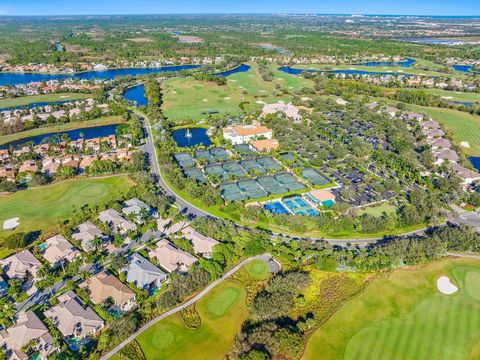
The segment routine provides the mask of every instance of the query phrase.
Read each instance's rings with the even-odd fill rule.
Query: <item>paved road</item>
[[[448,252],[447,254],[450,256],[462,258],[475,259],[480,260],[480,255],[467,254],[463,254],[455,253]]]
[[[477,213],[472,211],[472,212],[466,210],[453,204],[448,205],[454,210],[457,215],[457,218],[453,220],[458,222],[464,224],[468,225],[474,228],[478,231],[480,230],[480,215]]]
[[[179,206],[181,213],[185,215],[189,215],[193,217],[208,217],[206,216],[215,217],[189,203],[180,197],[171,189],[162,177],[159,167],[159,163],[155,148],[152,128],[149,119],[139,112],[135,110],[132,110],[143,120],[147,134],[147,139],[145,147],[145,150],[148,155],[151,167],[151,171],[154,176],[157,183],[164,194]]]
[[[263,254],[263,255],[251,257],[243,261],[230,270],[220,278],[213,282],[198,294],[183,304],[176,307],[161,314],[147,323],[105,355],[100,358],[100,360],[104,360],[108,359],[114,355],[138,336],[148,329],[148,328],[167,317],[176,313],[189,306],[193,304],[202,298],[208,293],[215,287],[222,282],[231,276],[235,273],[246,264],[251,261],[255,259],[262,259],[270,265],[273,258],[270,254]]]
[[[178,205],[183,215],[194,217],[207,217],[218,218],[196,207],[177,195],[168,185],[163,178],[160,171],[158,159],[155,148],[152,128],[148,118],[143,114],[134,109],[133,111],[143,120],[148,135],[146,144],[144,148],[149,158],[151,165],[151,171],[160,187],[165,195]],[[291,238],[302,240],[321,240],[326,241],[332,245],[345,247],[349,245],[361,247],[365,247],[378,242],[387,241],[393,237],[356,238],[344,239],[314,238],[316,237],[294,237]],[[428,227],[402,234],[396,236],[422,235],[428,228]],[[272,233],[272,238],[276,238],[283,234]]]

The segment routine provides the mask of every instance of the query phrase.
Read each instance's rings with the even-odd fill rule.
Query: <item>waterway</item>
[[[355,64],[353,65],[359,66],[380,67],[397,67],[408,68],[417,61],[411,58],[407,58],[403,61],[398,62],[392,61],[376,61],[366,62]]]
[[[211,141],[207,133],[207,129],[203,128],[181,128],[183,129],[174,130],[172,134],[173,138],[179,147],[193,147],[201,144],[206,147],[211,146]]]
[[[279,67],[278,70],[288,74],[294,75],[298,75],[304,72],[313,73],[321,73],[319,72],[337,74],[360,75],[392,75],[397,76],[401,75],[406,76],[415,76],[412,74],[393,72],[383,72],[369,71],[349,69],[341,70],[322,70],[302,69],[287,67]]]
[[[71,103],[79,100],[62,100],[62,101],[42,102],[38,102],[27,104],[22,106],[10,107],[0,107],[0,111],[14,110],[21,109],[27,107],[31,109],[38,107],[43,107],[49,105],[59,105],[67,103]]]
[[[469,159],[474,168],[479,172],[480,172],[480,157],[478,157],[470,156]]]
[[[184,65],[180,66],[167,66],[155,68],[132,68],[114,69],[102,71],[90,71],[72,74],[53,74],[31,73],[22,73],[0,72],[0,85],[14,85],[25,84],[31,82],[55,80],[68,79],[78,79],[91,80],[95,79],[106,80],[111,80],[117,77],[124,76],[133,76],[144,75],[152,73],[172,72],[195,69],[200,67],[200,65]]]
[[[230,70],[222,72],[216,73],[213,75],[220,76],[221,76],[225,77],[238,73],[248,72],[249,71],[251,67],[250,66],[245,64],[241,64],[241,65],[234,68]]]
[[[77,140],[81,138],[86,140],[94,138],[110,136],[111,135],[115,135],[118,124],[112,124],[110,125],[106,125],[95,127],[90,127],[77,129],[68,131],[54,132],[39,135],[20,139],[1,145],[0,144],[0,149],[7,149],[11,146],[18,148],[22,146],[27,143],[33,142],[34,146],[43,143],[45,139],[53,137],[58,137],[62,135],[67,135],[70,140]]]

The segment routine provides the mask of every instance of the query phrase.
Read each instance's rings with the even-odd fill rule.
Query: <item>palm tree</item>
[[[0,323],[4,329],[5,328],[6,328],[10,322],[11,322],[14,317],[16,313],[16,309],[13,304],[10,303],[5,301],[5,299],[0,299]]]
[[[95,250],[96,252],[102,246],[103,242],[102,238],[98,236],[95,236],[91,243]]]

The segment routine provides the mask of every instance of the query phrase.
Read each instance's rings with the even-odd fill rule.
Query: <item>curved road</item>
[[[215,287],[241,269],[244,265],[253,260],[257,259],[261,259],[267,262],[272,272],[271,260],[275,261],[269,253],[257,256],[251,257],[244,260],[231,269],[220,278],[216,280],[195,296],[186,302],[161,314],[147,323],[106,354],[99,359],[102,360],[107,360],[145,331],[150,327],[158,322],[171,315],[172,315],[193,304],[202,298]]]
[[[183,214],[190,215],[194,217],[204,217],[219,218],[193,205],[177,195],[168,185],[162,177],[159,167],[159,163],[154,143],[152,128],[148,117],[134,109],[132,110],[143,120],[147,134],[147,141],[145,147],[145,152],[149,155],[149,159],[151,163],[151,171],[155,178],[160,188],[166,196],[179,206],[180,210]],[[350,245],[364,247],[377,242],[387,241],[392,238],[413,235],[420,235],[430,228],[428,227],[390,237],[362,238],[335,239],[308,237],[291,236],[291,238],[302,240],[321,240],[326,241],[332,245],[345,247]],[[276,238],[283,235],[276,233],[271,233],[272,238]],[[440,226],[445,225],[443,222]]]

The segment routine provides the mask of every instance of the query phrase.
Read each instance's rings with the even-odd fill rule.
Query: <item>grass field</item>
[[[275,98],[272,94],[277,84],[289,90],[293,91],[312,84],[311,81],[274,70],[274,80],[270,82],[264,82],[258,72],[258,66],[250,63],[251,68],[248,72],[233,74],[227,78],[227,85],[219,86],[211,82],[197,81],[191,77],[166,80],[163,86],[163,106],[165,114],[170,118],[177,121],[188,119],[200,119],[203,111],[217,111],[221,113],[238,114],[241,110],[238,105],[243,102],[247,102],[244,107],[248,110],[261,109],[262,104],[256,102],[264,102],[269,103],[281,100],[287,101],[291,100],[291,95]]]
[[[124,122],[123,118],[120,116],[111,116],[107,117],[104,117],[91,120],[81,121],[74,122],[55,126],[43,127],[30,130],[7,135],[0,136],[0,145],[8,143],[17,140],[34,136],[41,135],[47,133],[52,133],[72,130],[82,128],[94,127],[99,126],[111,124],[116,124]]]
[[[216,359],[221,360],[233,344],[235,335],[240,331],[240,327],[247,316],[246,297],[246,291],[243,285],[230,281],[225,281],[216,287],[196,304],[196,309],[201,319],[201,325],[199,329],[194,330],[186,328],[183,322],[178,315],[173,315],[161,321],[147,330],[136,339],[141,346],[147,360],[168,359],[206,359],[211,360]]]
[[[49,186],[33,189],[23,190],[11,195],[0,195],[0,226],[7,219],[15,217],[19,217],[20,226],[15,230],[24,232],[29,231],[44,230],[68,218],[72,210],[73,206],[80,207],[86,204],[93,205],[104,203],[119,197],[129,189],[133,184],[132,180],[127,176],[112,176],[114,177],[66,181]],[[11,233],[4,230],[0,230],[0,235],[6,235]]]
[[[4,99],[0,100],[0,108],[13,107],[22,106],[34,103],[43,102],[52,102],[76,100],[88,98],[93,96],[91,94],[71,93],[56,93],[54,94],[49,94],[29,96],[8,99]]]
[[[433,108],[415,105],[407,104],[408,108],[413,111],[426,114],[430,116],[441,124],[444,128],[452,131],[454,135],[454,140],[455,144],[460,146],[461,142],[465,141],[469,143],[470,147],[463,147],[464,152],[469,155],[480,156],[480,116],[472,115],[468,113],[450,109]]]
[[[375,216],[380,216],[385,212],[388,214],[395,212],[396,208],[396,207],[392,205],[387,202],[382,202],[380,205],[376,206],[370,206],[366,207],[363,209],[358,210],[358,214],[361,215],[366,213],[367,214]]]
[[[342,307],[322,326],[313,335],[309,341],[303,359],[318,359],[318,354],[322,354],[321,359],[370,360],[384,359],[393,360],[425,360],[430,359],[447,360],[479,359],[480,353],[480,274],[480,260],[450,259],[430,264],[422,268],[397,270],[390,277],[375,279],[362,294]],[[460,289],[454,295],[443,295],[437,290],[436,281],[442,275],[448,276]]]

